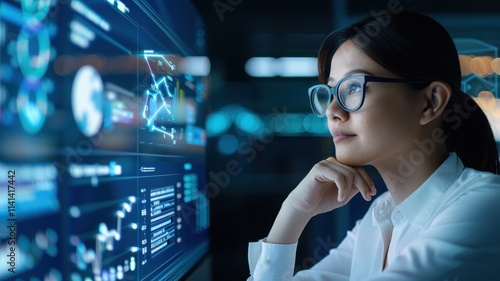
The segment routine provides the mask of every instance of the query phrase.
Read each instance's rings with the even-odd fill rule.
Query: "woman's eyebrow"
[[[363,74],[367,75],[374,76],[374,74],[366,70],[362,69],[354,69],[345,73],[343,78],[354,75],[355,74]],[[327,84],[333,83],[337,81],[331,77],[328,77],[327,82]]]

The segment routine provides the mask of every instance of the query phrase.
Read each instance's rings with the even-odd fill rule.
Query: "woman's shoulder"
[[[480,171],[470,168],[465,168],[455,184],[446,193],[441,203],[444,205],[452,205],[457,204],[464,206],[475,206],[476,210],[479,205],[485,212],[488,209],[500,212],[500,204],[497,202],[500,197],[500,175],[495,174],[490,172]]]
[[[433,225],[462,225],[467,226],[476,232],[481,231],[486,233],[486,230],[496,235],[500,234],[500,221],[496,218],[500,211],[500,203],[498,200],[500,197],[500,175],[476,170],[469,168],[465,168],[458,179],[457,183],[450,187],[438,200],[437,208],[434,214]],[[468,233],[465,229],[461,232]],[[500,246],[500,241],[497,246]]]
[[[461,175],[458,180],[458,183],[462,186],[467,189],[477,189],[475,188],[483,189],[487,189],[492,188],[492,191],[500,192],[500,175],[489,172],[476,170],[475,169],[466,167]]]

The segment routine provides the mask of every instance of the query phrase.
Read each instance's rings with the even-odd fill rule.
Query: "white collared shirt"
[[[388,192],[381,195],[374,201],[364,216],[347,235],[338,247],[330,250],[329,254],[309,270],[300,271],[294,277],[295,253],[297,244],[272,244],[261,241],[250,244],[248,256],[251,275],[247,281],[302,280],[314,280],[415,281],[439,281],[500,280],[500,175],[465,168],[455,153],[451,153],[442,164],[419,188],[397,206]],[[387,267],[383,270],[384,251],[388,244]]]

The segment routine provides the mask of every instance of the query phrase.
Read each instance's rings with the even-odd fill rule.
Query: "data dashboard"
[[[207,77],[211,63],[205,56],[205,24],[190,1],[40,0],[1,0],[0,5],[0,173],[3,177],[0,200],[0,224],[13,227],[13,231],[2,225],[0,232],[0,280],[71,280],[75,281],[104,280],[178,280],[183,278],[207,252],[210,246],[209,231],[210,225],[209,202],[204,192],[206,180],[206,138],[204,120],[208,90]]]

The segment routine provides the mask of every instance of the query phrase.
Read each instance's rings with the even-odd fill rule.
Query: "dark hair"
[[[373,60],[388,70],[403,78],[445,82],[449,84],[452,90],[452,96],[442,116],[443,129],[447,135],[446,146],[449,152],[455,151],[466,167],[500,174],[500,168],[497,147],[488,119],[484,113],[470,96],[461,91],[461,76],[459,58],[454,42],[444,27],[428,16],[409,11],[402,11],[396,14],[387,14],[375,18],[370,16],[354,24],[332,32],[323,42],[318,55],[318,70],[320,83],[326,83],[330,73],[331,59],[338,48],[349,39]]]

